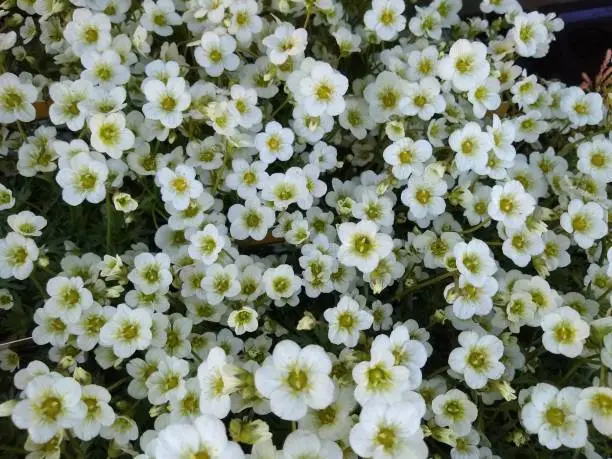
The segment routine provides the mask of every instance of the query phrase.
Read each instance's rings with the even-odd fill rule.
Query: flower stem
[[[43,287],[40,282],[36,277],[35,272],[31,274],[30,278],[36,287],[41,296],[41,299],[45,300],[44,299],[46,295],[45,289]]]
[[[490,222],[490,218],[485,218],[482,222],[476,225],[461,232],[463,235],[472,233],[476,231],[481,228],[482,228]]]
[[[273,119],[278,112],[283,109],[285,105],[289,102],[289,98],[287,97],[272,113],[270,117]]]
[[[436,284],[454,276],[454,272],[446,272],[428,279],[427,279],[420,283],[415,286],[408,289],[403,292],[402,297],[407,294],[412,293],[421,289],[428,286]]]
[[[106,250],[109,255],[111,251],[112,237],[112,205],[110,195],[107,191],[106,198]]]
[[[117,388],[126,382],[130,380],[129,376],[124,378],[120,379],[108,387],[107,388],[108,392],[113,392],[111,391]]]

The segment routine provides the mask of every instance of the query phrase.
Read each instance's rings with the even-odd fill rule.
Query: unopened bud
[[[73,378],[78,382],[83,385],[87,385],[92,383],[92,378],[91,374],[82,368],[78,367],[74,370],[73,374]]]
[[[154,406],[149,409],[149,413],[150,417],[154,418],[159,416],[164,413],[168,412],[168,408],[167,404],[161,404],[163,405],[158,405]]]
[[[12,415],[13,408],[17,405],[17,400],[9,400],[0,404],[0,417],[7,417]]]
[[[138,206],[138,202],[132,198],[130,194],[122,192],[116,192],[113,196],[113,202],[115,209],[121,212],[129,213],[135,210]]]
[[[74,366],[76,363],[75,359],[71,356],[64,356],[60,361],[58,365],[60,368],[64,369],[68,369]]]
[[[123,286],[119,285],[117,285],[106,289],[105,296],[107,298],[119,298],[124,290],[125,290]]]
[[[49,258],[46,256],[42,256],[38,258],[37,263],[41,268],[46,268],[49,264]]]
[[[463,205],[465,197],[467,196],[466,191],[463,187],[455,187],[448,196],[448,199],[451,204],[456,206]]]
[[[528,442],[528,437],[525,432],[519,429],[517,429],[512,431],[507,435],[506,440],[510,442],[515,444],[518,447],[522,446]]]
[[[448,319],[447,315],[445,311],[441,309],[438,309],[431,317],[430,319],[432,323],[437,323],[444,324]]]
[[[434,426],[430,427],[431,437],[439,442],[440,442],[453,447],[456,445],[457,435],[451,430],[447,428],[442,428],[438,426]]]
[[[550,271],[543,257],[541,256],[536,256],[532,258],[532,263],[535,269],[539,276],[543,278],[546,278],[550,275]]]
[[[441,179],[444,175],[446,171],[446,167],[444,163],[440,162],[434,162],[426,167],[424,174],[432,174],[437,177]]]
[[[396,141],[400,139],[405,137],[404,123],[400,121],[391,121],[386,124],[385,128],[385,132],[391,141]]]
[[[503,380],[499,381],[491,381],[491,386],[501,394],[505,401],[509,401],[514,400],[517,398],[515,389],[511,386],[509,382]]]
[[[316,319],[313,314],[307,311],[306,311],[304,315],[300,320],[297,325],[297,330],[312,330],[316,325],[317,320]]]
[[[261,420],[255,420],[251,422],[247,422],[246,420],[234,419],[230,422],[229,432],[234,441],[245,444],[252,445],[261,441],[265,441],[272,438],[268,424]]]

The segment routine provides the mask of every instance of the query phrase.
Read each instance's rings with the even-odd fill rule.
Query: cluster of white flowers
[[[8,325],[0,351],[0,370],[16,373],[0,384],[9,400],[0,405],[0,416],[11,417],[7,429],[28,431],[8,451],[23,451],[32,459],[103,455],[144,459],[454,459],[564,457],[606,458],[612,456],[612,239],[610,235],[612,166],[611,98],[529,74],[516,59],[544,57],[563,25],[554,14],[526,13],[516,0],[482,0],[482,18],[460,19],[461,0],[437,0],[418,7],[402,0],[185,0],[9,0],[0,5],[0,172],[0,321]],[[38,348],[20,352],[30,339]]]

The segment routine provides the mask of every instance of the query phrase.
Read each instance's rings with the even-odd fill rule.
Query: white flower
[[[272,412],[282,419],[289,420],[298,420],[304,416],[308,407],[315,409],[324,409],[333,402],[334,390],[334,385],[329,376],[333,365],[322,347],[315,345],[311,345],[301,348],[294,342],[285,340],[276,345],[272,354],[255,373],[255,384],[258,391],[264,396],[270,399]]]
[[[452,82],[453,87],[458,91],[469,91],[485,80],[489,76],[490,66],[486,59],[487,49],[485,45],[479,42],[471,42],[465,39],[458,39],[451,47],[449,51],[449,55],[444,57],[439,63],[439,67],[438,71],[441,78]]]
[[[338,236],[341,242],[338,254],[339,261],[348,266],[354,266],[365,273],[372,272],[376,267],[381,259],[385,258],[391,251],[393,245],[391,237],[383,233],[378,233],[378,227],[374,222],[363,220],[356,224],[348,222],[338,226]]]
[[[89,129],[91,130],[91,144],[94,149],[100,152],[106,153],[112,158],[120,158],[125,150],[131,149],[134,145],[135,137],[131,130],[126,127],[126,120],[123,113],[112,113],[107,115],[93,115],[88,122]]]
[[[236,37],[236,38],[242,45],[250,44],[254,35],[258,34],[262,28],[262,19],[257,15],[258,11],[258,3],[254,0],[246,0],[242,1],[229,3],[229,9],[231,16],[228,28],[228,32]]]
[[[49,116],[52,123],[56,125],[60,125],[65,123],[70,130],[75,131],[82,129],[86,118],[86,114],[82,104],[93,94],[93,86],[90,81],[84,80],[78,80],[76,81],[65,81],[52,83],[49,89],[49,94],[53,101],[53,103],[49,109]]]
[[[548,123],[541,118],[543,118],[542,113],[536,110],[532,110],[523,115],[515,118],[515,141],[521,141],[523,140],[529,143],[536,142],[541,134],[545,132],[548,128]]]
[[[441,215],[447,206],[443,197],[446,194],[448,187],[447,183],[437,174],[426,167],[423,173],[419,175],[413,174],[409,179],[406,187],[401,194],[401,202],[409,208],[411,214],[417,221]]]
[[[468,122],[459,130],[454,131],[450,136],[449,141],[450,147],[457,153],[454,158],[457,169],[462,172],[472,170],[481,170],[486,166],[488,159],[488,152],[492,149],[492,144],[490,136],[481,130],[480,126],[474,122]]]
[[[230,228],[230,233],[236,240],[243,240],[249,237],[256,240],[261,240],[265,238],[275,221],[275,214],[274,210],[261,204],[256,198],[250,198],[243,204],[233,204],[228,211],[228,217],[231,223]]]
[[[282,302],[290,298],[300,292],[302,284],[301,278],[294,274],[293,268],[290,265],[282,264],[274,268],[267,268],[263,274],[262,280],[266,294],[272,299]]]
[[[271,63],[277,65],[281,65],[285,63],[288,58],[300,55],[304,52],[307,44],[307,32],[304,28],[295,29],[294,26],[288,23],[282,23],[275,28],[274,33],[263,38],[262,43],[267,49],[266,50]]]
[[[541,85],[537,83],[537,78],[534,74],[521,79],[510,88],[510,92],[513,94],[512,101],[518,104],[522,108],[535,104],[541,94],[545,92],[545,88]]]
[[[305,416],[298,423],[299,428],[316,433],[320,438],[328,440],[336,441],[344,438],[354,423],[350,415],[354,410],[357,404],[353,396],[353,389],[348,388],[340,388],[336,391],[333,403],[322,410],[309,410]]]
[[[583,90],[577,87],[572,87],[567,89],[562,93],[560,105],[562,110],[565,112],[570,122],[576,126],[595,125],[601,122],[603,115],[602,99],[600,94],[593,92],[585,94]]]
[[[541,254],[545,248],[543,238],[536,232],[524,228],[518,229],[506,229],[506,238],[502,246],[503,253],[513,261],[517,266],[522,267],[527,266],[534,256]]]
[[[247,201],[252,197],[256,190],[263,188],[264,183],[268,177],[266,170],[267,166],[264,162],[258,161],[247,162],[245,159],[233,159],[231,171],[225,178],[225,183],[229,188],[237,191],[239,197]]]
[[[409,89],[410,83],[402,79],[393,72],[383,71],[377,75],[376,80],[368,84],[364,90],[364,98],[369,106],[369,114],[372,119],[377,122],[386,122],[391,116],[400,114],[400,102]]]
[[[72,21],[70,21],[63,31],[64,38],[71,45],[73,53],[79,56],[88,51],[102,51],[108,48],[111,43],[111,24],[107,15],[100,13],[92,13],[92,11],[86,8],[81,8],[73,10]]]
[[[134,259],[134,268],[128,273],[128,278],[138,289],[147,294],[150,294],[159,291],[166,292],[172,281],[172,275],[170,271],[170,258],[164,253],[158,253],[154,255],[149,253],[140,253]]]
[[[137,350],[144,350],[149,346],[152,338],[151,328],[152,324],[151,314],[146,310],[142,308],[133,310],[121,303],[109,322],[104,325],[100,331],[100,345],[112,347],[113,351],[118,357],[125,358],[129,357]]]
[[[292,432],[287,436],[283,445],[283,459],[300,459],[304,458],[315,459],[343,459],[343,454],[342,450],[338,445],[332,441],[321,439],[315,434],[311,432],[303,430],[297,430]]]
[[[574,240],[581,248],[585,249],[591,247],[595,241],[605,236],[608,231],[607,219],[601,206],[594,202],[585,203],[579,199],[573,199],[569,204],[566,212],[561,215],[560,220],[561,227],[567,232],[573,235]]]
[[[164,82],[153,79],[143,83],[142,89],[148,102],[142,106],[143,113],[147,119],[157,120],[164,126],[168,128],[175,128],[179,126],[183,119],[182,112],[186,110],[189,106],[192,98],[186,88],[186,83],[184,79],[180,77],[173,77]]]
[[[134,420],[126,416],[116,416],[115,421],[109,426],[103,426],[100,431],[100,437],[109,440],[114,440],[115,443],[119,445],[126,445],[131,441],[138,439],[138,426]]]
[[[254,143],[259,153],[259,157],[264,163],[269,164],[278,160],[283,161],[289,160],[293,154],[293,149],[292,145],[295,137],[293,131],[288,128],[283,128],[281,124],[275,121],[272,121],[266,124],[265,131],[260,133],[255,136]]]
[[[232,265],[222,266],[218,264],[212,264],[206,268],[205,276],[201,282],[201,287],[204,291],[206,300],[212,305],[217,305],[225,298],[231,298],[237,295],[240,291],[240,284],[238,281],[238,270],[236,265]]]
[[[425,365],[427,358],[427,351],[424,345],[419,341],[415,339],[411,339],[409,329],[403,325],[396,326],[389,336],[383,335],[377,335],[372,344],[372,349],[374,353],[389,351],[393,355],[395,365],[401,365],[406,367],[409,371],[408,389],[413,390],[418,388],[422,381],[421,368]]]
[[[9,232],[6,237],[0,240],[0,278],[6,279],[13,277],[19,280],[27,279],[34,267],[33,262],[37,260],[39,256],[39,250],[35,242],[31,239],[27,238],[16,232]]]
[[[563,445],[572,448],[579,448],[585,445],[587,438],[587,426],[585,420],[576,414],[577,406],[581,391],[574,387],[567,387],[560,390],[547,383],[538,383],[530,394],[530,401],[521,409],[521,420],[528,433],[538,434],[538,439],[541,444],[550,449],[556,449]]]
[[[467,435],[471,430],[473,421],[477,419],[478,413],[476,405],[470,400],[466,394],[457,389],[452,389],[444,394],[436,396],[433,400],[432,405],[432,409],[435,415],[435,421],[439,426],[446,427],[448,426],[456,435],[460,436]]]
[[[419,37],[426,36],[436,40],[440,39],[442,30],[441,25],[441,17],[439,12],[432,8],[426,8],[415,6],[417,14],[410,19],[409,24],[409,29],[415,36]]]
[[[13,207],[15,203],[15,199],[12,193],[12,191],[3,184],[0,183],[0,210],[5,210],[9,209]]]
[[[547,45],[548,41],[548,31],[543,21],[544,15],[537,12],[521,13],[515,18],[513,23],[514,27],[508,32],[508,37],[514,42],[517,53],[521,56],[526,57],[537,56],[538,52],[542,45]]]
[[[378,402],[371,402],[364,406],[360,414],[359,421],[351,430],[349,440],[351,447],[360,457],[378,459],[400,459],[405,458],[424,459],[428,457],[428,449],[423,439],[423,434],[420,427],[421,412],[411,402],[403,401],[398,403],[390,404]]]
[[[101,329],[110,319],[114,312],[114,308],[107,306],[103,307],[94,302],[91,306],[82,312],[79,319],[76,323],[72,323],[68,324],[70,333],[77,336],[76,340],[76,344],[78,348],[84,351],[92,351],[99,341],[99,333]]]
[[[358,34],[353,34],[350,30],[346,28],[340,27],[334,32],[332,34],[337,43],[340,50],[340,54],[344,56],[361,51],[360,50],[361,38]]]
[[[127,83],[130,77],[130,72],[125,66],[121,65],[121,58],[118,53],[110,49],[101,52],[93,51],[85,52],[81,57],[81,61],[84,68],[81,74],[82,79],[105,88],[110,88]]]
[[[176,402],[184,397],[186,393],[185,383],[184,379],[189,372],[189,365],[187,361],[171,356],[166,356],[160,360],[154,372],[146,379],[145,383],[148,390],[148,399],[151,404],[158,405],[168,402]]]
[[[518,181],[514,180],[501,185],[496,185],[492,188],[491,193],[490,201],[488,205],[488,213],[492,219],[502,222],[509,228],[519,228],[524,225],[527,218],[535,209],[535,201],[533,197],[526,193],[522,184]]]
[[[228,440],[225,426],[221,421],[212,416],[204,414],[195,419],[192,424],[171,424],[160,431],[154,445],[154,457],[160,459],[183,459],[187,457],[214,459],[244,459],[244,454],[237,443]]]
[[[190,200],[198,198],[203,192],[203,187],[201,182],[196,179],[196,173],[193,168],[184,164],[180,164],[173,170],[167,167],[163,168],[157,172],[156,177],[160,185],[162,197],[162,201],[170,203],[178,210],[184,210],[189,206]]]
[[[154,2],[150,0],[145,0],[142,4],[144,12],[140,19],[142,27],[164,37],[172,35],[173,30],[172,26],[180,24],[182,22],[180,17],[176,12],[174,2],[171,0],[158,0]]]
[[[427,77],[433,77],[437,75],[437,70],[439,57],[439,53],[435,46],[428,46],[422,50],[416,49],[411,51],[408,55],[408,76],[411,81],[420,81]]]
[[[365,27],[375,32],[379,39],[386,41],[392,40],[396,38],[398,33],[405,29],[406,25],[406,19],[403,13],[405,9],[405,5],[403,1],[399,0],[373,0],[372,5],[372,9],[366,11],[364,18]]]
[[[375,402],[382,402],[392,404],[396,403],[402,400],[403,393],[408,389],[407,384],[410,374],[410,370],[406,367],[402,365],[396,364],[395,358],[391,350],[387,349],[382,346],[372,346],[370,353],[370,360],[358,363],[352,370],[352,375],[356,385],[354,396],[358,403],[364,406],[368,403]]]
[[[480,119],[483,118],[488,111],[496,110],[501,105],[501,98],[499,94],[500,90],[500,84],[498,79],[489,77],[468,92],[468,99],[473,105],[474,116]]]
[[[325,62],[316,62],[310,69],[310,73],[300,81],[300,92],[303,97],[299,99],[300,105],[303,105],[306,113],[311,116],[320,116],[324,114],[334,116],[338,115],[344,111],[346,106],[343,96],[346,92],[348,88],[348,79]]]
[[[604,138],[596,138],[590,141],[580,143],[577,150],[579,160],[577,164],[578,169],[585,174],[592,176],[594,179],[608,183],[612,182],[612,142]]]
[[[544,334],[542,338],[542,342],[545,348],[550,352],[556,354],[561,354],[571,358],[577,357],[582,352],[584,344],[589,335],[590,330],[588,323],[583,320],[577,311],[568,306],[563,306],[552,311],[542,317],[541,324]]]
[[[0,310],[4,310],[7,311],[11,309],[14,305],[14,299],[10,291],[7,289],[2,288],[1,290],[0,288]]]
[[[366,137],[368,130],[373,128],[375,124],[373,120],[370,118],[368,106],[364,100],[352,97],[348,97],[345,99],[346,103],[346,107],[343,113],[340,114],[339,119],[340,126],[350,131],[352,135],[358,139],[362,139]]]
[[[16,121],[29,122],[35,120],[35,110],[32,103],[36,101],[38,92],[36,88],[31,84],[21,82],[17,76],[11,73],[5,73],[0,76],[0,123],[5,124],[12,123]]]
[[[20,363],[19,355],[15,352],[9,349],[2,349],[0,352],[0,369],[9,372],[13,372],[19,367]]]
[[[11,49],[15,45],[17,37],[17,35],[15,31],[11,31],[9,32],[0,34],[0,51],[5,51]]]
[[[516,0],[483,0],[480,4],[480,10],[484,13],[489,13],[494,12],[498,14],[504,14],[508,12],[512,9],[520,6]]]
[[[61,346],[65,345],[70,335],[68,325],[59,318],[53,317],[43,308],[37,308],[33,317],[34,321],[37,325],[32,332],[32,339],[36,344],[41,345],[49,343],[55,346]]]
[[[207,224],[203,230],[197,231],[189,237],[190,245],[188,249],[189,255],[195,260],[197,260],[207,265],[213,264],[217,259],[225,244],[225,238],[219,234],[219,232],[213,224]]]
[[[347,296],[342,296],[336,307],[327,309],[323,313],[325,319],[329,324],[328,336],[330,341],[335,344],[343,344],[348,347],[352,347],[356,346],[359,338],[359,331],[367,329],[371,327],[373,320],[372,315],[367,311],[360,308],[359,303],[353,299]]]
[[[484,387],[489,379],[497,380],[503,375],[505,368],[503,364],[499,361],[504,352],[504,346],[501,340],[492,335],[479,336],[476,332],[470,331],[466,331],[459,334],[459,343],[461,347],[453,349],[449,356],[449,365],[452,370],[463,375],[466,383],[471,389],[480,389]]]
[[[497,270],[497,266],[494,258],[487,244],[478,239],[472,239],[469,243],[461,242],[455,245],[453,249],[453,253],[456,260],[456,265],[458,270],[469,282],[475,286],[482,286]]]
[[[115,419],[115,414],[109,403],[111,400],[111,396],[107,389],[97,385],[92,384],[81,387],[81,401],[86,405],[86,411],[83,419],[78,422],[72,428],[76,437],[85,441],[91,440],[97,436],[103,426],[108,426],[112,425]]]
[[[592,421],[594,427],[602,434],[609,437],[612,436],[612,389],[608,387],[590,387],[582,390],[580,394],[580,399],[576,407],[576,414],[588,420]]]
[[[248,88],[238,85],[232,85],[230,92],[231,97],[230,108],[238,119],[238,124],[245,128],[251,128],[252,126],[260,123],[262,119],[262,114],[261,110],[257,105],[257,93],[254,89]]]
[[[460,275],[458,284],[453,283],[448,285],[445,289],[444,293],[447,301],[452,302],[452,312],[460,319],[468,319],[476,315],[486,315],[490,313],[493,307],[493,297],[498,290],[498,283],[494,278],[488,277],[481,286],[477,286],[470,282],[464,275]]]
[[[205,32],[202,36],[200,46],[195,49],[194,56],[198,64],[204,68],[207,74],[213,77],[219,76],[226,70],[232,71],[237,69],[240,63],[240,59],[234,52],[236,48],[236,41],[231,35],[219,35],[214,32]]]
[[[241,335],[247,332],[253,332],[257,330],[258,324],[257,318],[258,314],[255,310],[244,305],[241,309],[232,311],[228,318],[228,326],[232,327],[237,335]]]
[[[46,290],[50,297],[45,302],[44,307],[51,316],[58,317],[67,323],[74,323],[78,321],[83,310],[88,309],[93,303],[93,298],[91,293],[84,285],[83,280],[79,277],[75,277],[69,278],[61,276],[50,278],[47,283]]]
[[[403,114],[411,116],[417,116],[423,120],[428,120],[432,118],[434,114],[442,113],[447,105],[444,98],[440,93],[440,85],[437,79],[432,77],[426,77],[417,82],[406,87],[406,91],[404,96],[400,102],[400,109]]]
[[[516,151],[513,145],[513,143],[515,136],[515,127],[511,120],[501,120],[498,115],[494,114],[493,117],[493,122],[491,126],[487,126],[487,131],[491,137],[492,144],[491,148],[493,152],[499,159],[504,160],[512,161],[516,155]]]
[[[64,428],[71,428],[82,422],[85,415],[85,405],[81,400],[81,387],[74,379],[54,373],[36,377],[27,384],[24,391],[24,399],[17,403],[12,412],[12,420],[17,427],[28,430],[29,435],[34,442],[43,443],[49,440]]]
[[[425,140],[419,140],[415,141],[408,137],[406,137],[394,142],[383,150],[383,156],[386,163],[392,166],[392,172],[395,177],[401,180],[409,178],[411,174],[420,175],[424,170],[424,164],[432,155],[432,147],[430,143]]]
[[[21,211],[20,213],[8,216],[7,219],[7,223],[12,230],[26,237],[36,237],[42,235],[42,229],[47,225],[47,221],[44,217],[38,216],[29,211]]]

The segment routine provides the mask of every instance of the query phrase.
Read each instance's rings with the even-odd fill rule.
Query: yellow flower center
[[[296,392],[301,392],[307,387],[308,383],[308,377],[307,373],[303,370],[298,368],[293,368],[289,373],[286,379],[286,383]]]
[[[556,407],[552,407],[547,410],[545,416],[548,423],[555,427],[561,427],[565,422],[566,415],[562,409]]]
[[[472,70],[474,64],[474,60],[473,57],[469,56],[458,58],[455,63],[455,68],[461,73],[463,74],[468,73]]]

